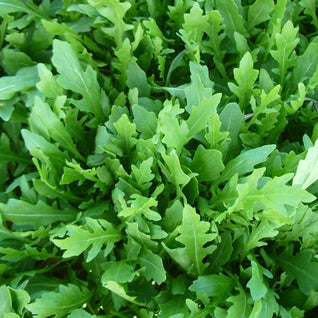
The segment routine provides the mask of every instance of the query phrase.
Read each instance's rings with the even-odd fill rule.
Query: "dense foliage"
[[[288,318],[317,317],[318,295],[318,96],[318,24],[316,0],[197,0],[52,0],[0,0],[0,46],[1,50],[0,109],[0,317],[143,317]]]

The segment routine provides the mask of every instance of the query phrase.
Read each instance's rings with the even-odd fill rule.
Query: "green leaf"
[[[276,45],[276,50],[271,50],[270,52],[273,58],[277,61],[279,65],[278,74],[280,77],[280,83],[283,88],[286,81],[287,70],[294,65],[296,60],[296,56],[295,49],[299,41],[296,37],[298,32],[298,28],[294,28],[292,21],[288,21],[284,26],[281,31],[282,32],[275,35]]]
[[[192,291],[197,292],[201,292],[205,294],[206,296],[211,297],[224,297],[225,294],[230,292],[234,286],[234,284],[233,279],[223,274],[218,275],[199,276],[197,280],[193,281],[192,285],[188,288]]]
[[[153,253],[148,249],[144,249],[138,258],[140,265],[145,267],[145,271],[144,274],[146,278],[148,281],[152,279],[159,285],[163,283],[166,279],[165,269],[164,269],[161,257],[158,255]]]
[[[205,32],[209,36],[209,40],[203,41],[204,50],[212,51],[213,58],[214,64],[215,62],[216,67],[222,76],[222,77],[226,78],[227,77],[224,65],[223,60],[225,53],[221,48],[221,43],[225,36],[225,33],[219,34],[224,28],[222,24],[222,17],[219,11],[215,10],[212,10],[205,13],[209,17]]]
[[[232,303],[227,313],[227,318],[235,317],[240,318],[242,318],[249,317],[250,311],[251,313],[251,308],[249,302],[248,303],[248,298],[243,288],[239,285],[238,290],[239,288],[239,294],[228,297],[227,300],[228,302]]]
[[[153,163],[153,158],[151,157],[146,160],[143,161],[139,166],[139,168],[138,168],[134,165],[132,165],[132,171],[136,179],[137,183],[140,187],[147,188],[150,186],[150,182],[155,176],[152,172],[151,167]]]
[[[9,14],[7,13],[24,12],[30,14],[30,15],[34,15],[40,18],[47,18],[46,16],[41,14],[41,13],[37,8],[37,7],[30,3],[26,3],[20,0],[1,0],[0,3],[0,15]]]
[[[309,250],[310,251],[303,250],[295,255],[291,255],[286,253],[279,255],[279,258],[277,260],[278,264],[283,268],[292,279],[296,279],[298,284],[301,291],[306,294],[310,292],[310,290],[317,290],[318,286],[318,264],[312,261],[313,253]]]
[[[151,88],[149,84],[147,82],[147,78],[145,72],[141,69],[137,63],[131,63],[128,68],[126,72],[127,76],[127,86],[131,89],[137,87],[138,91],[140,97],[149,97],[150,95]]]
[[[305,159],[300,161],[298,165],[296,173],[293,179],[293,185],[301,185],[302,189],[306,189],[317,180],[318,180],[318,140],[316,140],[315,145],[308,150],[307,154]]]
[[[132,106],[133,115],[134,117],[133,121],[136,126],[136,130],[141,133],[140,137],[146,139],[153,137],[153,135],[155,135],[157,127],[158,121],[156,114],[147,110],[143,107],[136,104]]]
[[[61,87],[57,82],[51,71],[43,64],[41,64],[41,63],[37,65],[38,72],[40,80],[36,85],[37,89],[47,97],[53,99],[55,99],[58,95],[62,95],[63,91]]]
[[[187,139],[186,137],[188,133],[189,130],[185,122],[182,122],[180,126],[179,122],[177,118],[171,118],[169,115],[165,114],[159,114],[159,119],[160,117],[158,130],[164,134],[164,136],[161,141],[167,145],[168,149],[174,148],[177,154],[179,154]]]
[[[279,232],[279,231],[275,229],[277,227],[272,223],[268,221],[265,220],[260,222],[257,226],[255,224],[253,227],[252,231],[249,236],[248,240],[244,245],[244,250],[241,254],[246,253],[246,254],[255,247],[266,246],[267,244],[266,242],[262,241],[262,239],[275,237]]]
[[[189,183],[190,179],[188,175],[183,172],[179,159],[176,153],[169,155],[162,153],[162,156],[167,166],[166,168],[162,163],[161,165],[159,161],[159,165],[162,171],[165,175],[167,177],[168,181],[177,186],[178,185],[185,185]]]
[[[253,59],[250,53],[246,52],[242,58],[240,62],[239,68],[234,68],[234,77],[237,84],[232,83],[228,83],[230,90],[238,97],[240,107],[243,111],[247,107],[251,96],[257,92],[257,90],[252,88],[258,76],[259,71],[254,69],[253,68]]]
[[[252,272],[252,276],[250,280],[248,281],[246,286],[250,289],[252,298],[253,298],[253,301],[256,301],[264,297],[268,290],[267,286],[265,285],[263,280],[264,268],[261,266],[256,262],[252,260],[251,262]]]
[[[192,107],[190,115],[186,122],[188,129],[187,139],[189,140],[195,136],[195,135],[206,127],[209,120],[216,112],[217,105],[219,104],[221,98],[221,94],[216,94],[206,99],[204,98],[197,107]]]
[[[189,257],[192,262],[192,272],[193,272],[201,276],[208,264],[203,263],[203,259],[215,249],[215,245],[209,245],[208,247],[204,247],[206,243],[213,241],[216,235],[212,233],[206,233],[210,231],[210,222],[200,221],[200,216],[196,213],[195,209],[188,205],[186,205],[183,210],[183,216],[182,223],[179,228],[180,235],[175,239],[185,246],[184,254]]]
[[[66,42],[58,40],[53,40],[53,53],[52,62],[56,68],[60,75],[58,82],[63,88],[71,90],[82,95],[83,99],[75,102],[75,106],[79,108],[80,110],[94,114],[99,122],[104,122],[105,116],[102,107],[102,96],[96,73],[90,65],[87,66],[86,71],[83,70],[77,55],[70,44]]]
[[[214,114],[208,122],[208,131],[205,135],[205,138],[209,144],[210,148],[213,149],[219,149],[218,142],[222,141],[228,137],[229,133],[229,132],[220,131],[221,127],[221,122],[218,114]]]
[[[154,221],[159,221],[161,218],[160,214],[150,209],[152,207],[157,206],[158,202],[153,198],[148,198],[137,194],[133,194],[131,197],[134,199],[131,204],[131,207],[127,207],[122,209],[119,213],[118,216],[120,217],[129,218],[130,221],[133,218],[137,218],[143,215],[148,219]]]
[[[125,23],[124,18],[128,10],[130,9],[131,5],[129,2],[121,2],[118,0],[89,0],[88,3],[95,7],[98,12],[112,23],[114,25],[111,27],[103,27],[102,30],[109,36],[113,37],[118,48],[120,48],[123,42],[123,36],[125,32],[131,30],[133,26]]]
[[[215,251],[211,254],[210,259],[210,267],[212,272],[215,273],[220,271],[221,270],[221,266],[225,264],[229,261],[233,251],[233,248],[231,235],[229,231],[226,231],[220,235],[221,243],[217,245],[217,247]]]
[[[136,125],[133,123],[131,123],[127,115],[123,114],[120,118],[114,125],[118,135],[117,143],[120,148],[127,154],[128,154],[137,141],[135,138],[137,134],[136,129]]]
[[[12,300],[11,295],[9,289],[6,285],[2,285],[0,288],[1,303],[0,304],[0,313],[3,314],[11,312],[12,308]]]
[[[121,285],[116,282],[112,281],[108,281],[104,283],[103,286],[119,296],[128,301],[134,304],[141,306],[145,305],[135,300],[137,298],[135,297],[128,296],[125,290]]]
[[[238,136],[239,136],[239,132],[244,121],[244,116],[238,104],[234,103],[228,103],[222,111],[220,115],[221,126],[221,130],[229,133],[230,142],[227,155],[227,159],[233,158],[237,154],[239,145],[239,141]]]
[[[72,257],[77,256],[84,252],[91,246],[87,256],[87,262],[88,262],[95,258],[105,243],[111,249],[115,243],[121,240],[122,237],[120,232],[113,227],[110,223],[105,220],[100,219],[96,220],[88,217],[85,218],[86,222],[83,226],[79,226],[68,224],[66,227],[68,237],[64,239],[53,239],[52,242],[57,246],[62,249],[66,250],[63,255],[64,258]]]
[[[212,88],[208,86],[207,88],[203,83],[203,79],[205,78],[201,78],[200,73],[194,73],[194,71],[192,76],[191,74],[191,84],[184,88],[185,98],[186,96],[187,104],[186,109],[188,113],[191,113],[192,107],[195,106],[199,106],[203,99],[208,99],[211,97],[212,93]]]
[[[288,216],[285,205],[297,207],[301,201],[306,202],[312,202],[316,197],[297,186],[287,186],[286,183],[292,178],[292,174],[287,174],[280,177],[275,177],[266,183],[264,187],[258,188],[258,183],[260,178],[263,174],[265,169],[261,168],[253,171],[253,173],[246,179],[247,183],[238,185],[237,189],[239,197],[230,210],[232,211],[241,209],[244,207],[250,219],[253,212],[254,205],[257,201],[267,208],[271,209],[278,212],[284,216]]]
[[[35,301],[25,307],[36,317],[41,318],[45,318],[51,316],[58,318],[63,317],[74,310],[82,306],[85,302],[89,300],[90,296],[89,292],[86,288],[77,286],[73,284],[66,285],[60,285],[58,291],[48,292],[44,293],[41,297],[36,299]]]
[[[243,175],[252,171],[256,165],[265,161],[270,154],[275,149],[275,145],[267,145],[257,148],[248,150],[242,153],[234,159],[229,162],[226,166],[222,174],[220,179],[218,179],[218,184],[228,180],[237,173],[240,175]]]
[[[191,41],[191,40],[195,42],[200,42],[203,36],[204,31],[206,27],[206,25],[208,18],[207,16],[203,15],[203,10],[202,10],[197,2],[196,1],[191,9],[189,14],[184,14],[184,22],[182,25],[183,28],[187,34],[189,40]]]
[[[315,58],[315,53],[317,52],[318,48],[318,42],[316,41],[312,41],[306,48],[306,49],[302,55],[297,58],[295,68],[294,66],[292,79],[295,84],[302,82],[303,82],[307,79],[312,77],[314,74],[316,70],[318,63],[318,62]]]
[[[64,210],[58,209],[47,204],[42,201],[38,201],[36,205],[31,204],[25,201],[15,199],[11,198],[6,204],[0,203],[0,210],[5,220],[10,221],[17,225],[32,225],[33,228],[38,228],[39,226],[48,225],[58,221],[72,221],[76,218],[78,211],[69,209]]]
[[[275,7],[273,0],[257,0],[250,6],[249,7],[248,11],[247,28],[247,32],[249,33],[253,32],[253,28],[258,25],[270,19],[271,17],[270,15],[273,11]]]
[[[98,317],[96,315],[92,315],[86,311],[82,309],[77,309],[73,311],[71,311],[73,312],[66,317],[69,318],[94,318]]]
[[[107,262],[103,267],[104,272],[101,278],[101,283],[104,284],[111,280],[118,283],[122,283],[131,282],[135,276],[135,274],[133,266],[129,265],[125,260],[120,260],[122,261],[112,262]]]
[[[239,12],[238,8],[234,0],[223,1],[221,0],[216,0],[216,7],[219,11],[224,19],[225,29],[226,35],[230,38],[234,45],[235,43],[234,35],[236,31],[237,32],[244,36],[246,35],[246,31],[243,24],[243,19]]]
[[[198,173],[197,179],[201,182],[210,181],[217,179],[220,175],[220,173],[224,170],[224,166],[222,160],[222,154],[220,151],[213,149],[205,149],[201,144],[197,149],[193,158],[191,166],[192,171]]]
[[[312,18],[312,20],[311,22],[315,27],[318,31],[318,18],[316,14],[316,1],[314,0],[301,0],[299,3],[301,6],[305,8],[304,12]]]
[[[35,85],[39,80],[37,68],[35,67],[26,67],[21,69],[17,72],[15,76],[2,76],[0,79],[0,100],[8,100],[12,98],[15,94],[22,91],[26,91],[31,88],[35,86]]]
[[[33,132],[38,133],[44,137],[49,140],[51,138],[59,144],[63,148],[69,151],[76,157],[80,159],[84,160],[83,156],[79,152],[73,141],[71,136],[63,124],[58,117],[52,110],[48,104],[43,102],[40,98],[36,97],[32,109],[29,119],[29,123],[31,128]]]

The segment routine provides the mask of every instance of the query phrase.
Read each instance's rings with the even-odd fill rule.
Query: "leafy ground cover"
[[[318,33],[317,0],[255,0],[139,0],[53,0],[0,0],[1,27],[0,32],[1,61],[0,98],[0,317],[147,317],[284,318],[317,317],[318,295],[318,181]]]

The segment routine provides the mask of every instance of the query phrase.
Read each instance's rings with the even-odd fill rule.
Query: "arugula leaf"
[[[275,149],[275,145],[268,145],[245,151],[238,156],[234,159],[229,162],[222,173],[220,178],[218,180],[218,184],[228,180],[237,173],[240,175],[243,175],[252,171],[257,164],[264,162],[270,153]]]
[[[221,94],[216,94],[207,99],[203,99],[197,107],[192,107],[191,113],[189,117],[186,122],[189,132],[188,130],[187,139],[189,140],[192,138],[199,132],[206,127],[208,121],[216,112],[216,108],[219,103],[221,98]]]
[[[293,185],[295,185],[299,184],[304,189],[306,189],[317,180],[318,180],[318,164],[317,166],[318,158],[318,142],[316,139],[315,145],[308,150],[307,154],[305,159],[300,161],[298,165],[296,173],[293,179]]]
[[[58,317],[63,317],[67,314],[80,307],[88,301],[91,295],[88,290],[84,287],[80,287],[73,284],[66,285],[60,285],[58,291],[44,293],[41,297],[36,299],[35,301],[25,307],[36,317],[43,317],[43,318],[51,316]]]
[[[310,259],[313,257],[311,251],[304,250],[294,255],[290,255],[290,253],[285,253],[281,255],[277,261],[279,265],[283,268],[292,279],[296,279],[299,286],[300,290],[306,294],[311,290],[316,290],[318,282],[317,278],[318,264]]]
[[[211,297],[217,297],[215,296],[221,297],[230,292],[234,285],[233,280],[227,276],[222,274],[222,275],[199,276],[197,280],[195,280],[189,288],[191,291],[200,292],[204,293],[206,296]]]
[[[298,28],[294,28],[292,21],[288,21],[283,27],[280,34],[279,32],[275,37],[276,41],[276,50],[271,50],[270,52],[274,59],[278,62],[279,66],[277,73],[280,77],[280,83],[283,88],[286,81],[286,75],[288,68],[293,67],[296,60],[296,56],[295,49],[299,41],[296,37],[298,32]]]
[[[222,171],[223,171],[224,167],[222,160],[222,154],[218,150],[212,149],[205,149],[201,144],[197,149],[193,158],[193,163],[192,161],[191,167],[194,172],[198,173],[197,179],[200,181],[211,181],[217,179]]]
[[[305,14],[309,15],[312,19],[311,23],[315,26],[316,29],[318,29],[318,18],[316,14],[316,2],[313,0],[301,0],[299,4],[306,9],[304,10]]]
[[[143,306],[143,303],[141,303],[135,300],[137,298],[135,297],[128,296],[125,290],[121,285],[114,281],[108,281],[104,283],[104,287],[108,289],[119,296],[128,301],[134,304],[141,306]]]
[[[113,1],[111,0],[88,0],[89,4],[96,8],[99,13],[110,21],[114,25],[111,27],[103,27],[102,30],[108,35],[112,36],[115,40],[118,49],[121,47],[123,40],[123,36],[126,31],[131,30],[133,26],[125,23],[124,20],[127,11],[130,9],[131,5],[129,2],[121,2],[118,0]]]
[[[224,19],[225,29],[226,34],[231,40],[235,45],[235,40],[234,36],[235,32],[237,32],[244,36],[246,35],[246,31],[244,26],[242,17],[239,13],[238,7],[237,6],[234,0],[224,1],[220,0],[216,0],[216,7],[219,11]]]
[[[31,67],[26,67],[21,69],[13,76],[5,76],[1,77],[0,82],[0,100],[8,100],[12,98],[15,94],[21,91],[25,91],[33,87],[39,80],[37,68],[33,66]]]
[[[73,225],[66,225],[66,228],[68,237],[64,239],[53,239],[52,242],[57,246],[62,249],[66,250],[63,255],[64,258],[66,258],[79,255],[88,249],[92,244],[92,246],[88,252],[87,258],[87,262],[88,262],[95,258],[102,248],[103,244],[107,244],[107,249],[111,250],[116,242],[120,241],[122,237],[120,233],[108,222],[104,220],[96,220],[88,217],[85,218],[86,224],[80,227]]]
[[[5,220],[10,221],[17,225],[30,225],[34,228],[44,225],[48,225],[58,221],[73,221],[76,217],[78,211],[71,209],[64,210],[60,210],[55,207],[48,205],[42,201],[38,201],[36,205],[31,204],[25,201],[15,199],[11,197],[6,204],[0,202],[0,210]]]
[[[140,265],[145,267],[145,273],[144,273],[147,280],[154,279],[155,282],[159,285],[163,283],[166,279],[166,276],[162,261],[162,259],[157,255],[153,253],[148,249],[144,249],[141,253],[138,259],[140,263]]]
[[[216,235],[212,233],[207,233],[210,228],[210,223],[200,220],[200,216],[196,213],[195,209],[188,205],[186,205],[183,210],[183,216],[182,223],[179,228],[181,234],[175,239],[185,246],[184,254],[189,257],[192,262],[192,267],[191,271],[201,276],[208,264],[203,263],[203,259],[216,248],[213,244],[207,247],[203,247],[206,243],[213,241]]]
[[[248,23],[247,32],[250,33],[254,28],[254,27],[270,19],[270,15],[274,9],[275,7],[274,2],[271,0],[261,1],[263,0],[257,0],[249,7],[248,14],[247,25]]]
[[[253,300],[256,301],[264,297],[268,290],[267,286],[264,283],[263,278],[263,274],[267,274],[271,279],[272,277],[271,273],[267,271],[261,266],[256,262],[252,260],[251,262],[252,272],[252,276],[250,280],[248,282],[246,286],[250,289]]]
[[[53,40],[53,53],[52,62],[60,74],[58,82],[64,89],[69,89],[82,95],[83,99],[79,101],[74,101],[74,105],[82,111],[93,113],[99,122],[103,122],[105,118],[103,107],[107,105],[102,105],[102,94],[100,90],[100,87],[97,81],[97,77],[96,73],[90,65],[87,66],[86,71],[84,71],[75,52],[70,44],[66,42],[58,40]]]
[[[259,71],[254,69],[253,68],[253,60],[251,54],[247,51],[242,58],[240,62],[239,68],[234,69],[234,77],[238,85],[231,83],[227,83],[230,89],[239,99],[239,104],[241,109],[244,110],[247,106],[249,102],[250,97],[258,91],[253,89],[253,85],[257,79]]]

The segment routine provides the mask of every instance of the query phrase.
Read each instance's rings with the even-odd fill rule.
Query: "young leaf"
[[[270,19],[270,15],[274,9],[275,7],[273,0],[256,0],[250,7],[249,5],[247,24],[248,24],[247,31],[249,33],[253,32],[254,27]]]
[[[294,66],[296,60],[296,56],[295,49],[299,41],[296,37],[298,32],[298,28],[294,28],[292,21],[288,21],[282,29],[281,33],[276,34],[275,38],[276,40],[276,50],[271,50],[270,52],[273,57],[279,64],[278,74],[280,77],[280,83],[283,88],[286,81],[286,76],[288,68]]]
[[[46,292],[40,297],[30,304],[26,305],[26,308],[36,317],[40,318],[44,318],[52,316],[56,318],[61,318],[74,310],[79,308],[88,301],[91,295],[88,290],[84,287],[80,287],[73,284],[66,285],[60,285],[58,291]]]
[[[147,82],[147,78],[145,72],[139,67],[137,63],[131,63],[128,68],[126,72],[127,76],[127,86],[131,89],[137,87],[138,91],[140,97],[149,97],[150,95],[151,88],[149,84]]]
[[[39,80],[38,72],[36,66],[32,67],[26,67],[21,69],[13,76],[2,76],[0,79],[0,100],[8,100],[12,98],[17,92],[26,91],[34,86]]]
[[[224,297],[225,294],[230,292],[234,285],[233,279],[223,274],[219,275],[199,276],[197,280],[193,281],[192,285],[188,288],[192,291],[197,292],[201,292],[205,294],[206,296],[211,297]]]
[[[189,257],[192,262],[192,269],[191,271],[201,276],[208,264],[203,263],[203,259],[215,249],[215,245],[211,245],[207,247],[203,246],[214,239],[216,235],[212,233],[207,233],[210,229],[210,223],[200,220],[200,216],[196,213],[195,209],[188,205],[186,205],[183,210],[183,219],[181,224],[179,230],[181,234],[175,239],[183,244],[185,248],[184,254]]]
[[[191,178],[186,174],[183,172],[178,156],[174,153],[170,155],[165,155],[167,154],[162,153],[162,156],[167,166],[166,168],[164,165],[159,162],[159,165],[162,171],[165,175],[168,180],[168,181],[177,186],[178,185],[184,185],[188,184]]]
[[[215,10],[212,10],[205,13],[208,17],[208,23],[204,32],[209,36],[209,40],[203,41],[203,50],[208,50],[212,51],[213,56],[213,60],[217,68],[221,75],[225,78],[227,77],[225,68],[223,63],[223,59],[226,52],[221,49],[221,43],[225,36],[225,33],[219,34],[224,28],[222,24],[222,17],[219,11]]]
[[[206,25],[208,18],[207,16],[203,15],[203,10],[202,10],[197,2],[195,2],[193,7],[191,9],[189,14],[185,14],[184,17],[184,21],[185,21],[182,25],[183,28],[186,32],[189,40],[198,43],[201,41]]]
[[[249,315],[251,311],[251,307],[249,303],[248,302],[248,298],[243,288],[239,285],[238,290],[239,288],[239,294],[237,295],[233,295],[227,298],[228,302],[232,303],[227,313],[227,318],[234,317],[241,318],[250,317]]]
[[[42,201],[38,201],[36,205],[34,205],[24,201],[12,198],[5,204],[0,202],[0,210],[5,220],[12,222],[17,225],[32,225],[35,229],[41,226],[48,225],[54,223],[58,221],[72,221],[76,218],[78,211],[69,209],[65,210],[61,210],[48,205]]]
[[[155,135],[157,127],[158,121],[156,114],[147,110],[143,107],[136,104],[132,106],[133,116],[134,117],[133,121],[136,126],[136,130],[141,133],[140,137],[145,139],[152,138],[154,134]]]
[[[129,117],[125,114],[124,113],[116,123],[114,123],[114,126],[118,134],[118,138],[117,138],[116,142],[120,148],[124,151],[124,153],[128,154],[132,148],[136,143],[137,142],[135,138],[137,134],[136,129],[136,125],[130,122]]]
[[[316,14],[316,1],[314,0],[301,0],[299,4],[306,9],[303,11],[312,18],[312,20],[311,22],[315,27],[318,31],[318,18]]]
[[[84,219],[86,220],[86,224],[82,226],[78,226],[69,224],[66,227],[68,237],[64,239],[53,239],[52,242],[57,246],[62,249],[66,250],[63,255],[64,258],[66,258],[79,255],[88,249],[92,244],[92,246],[88,252],[87,261],[88,262],[95,258],[102,248],[104,244],[108,244],[108,248],[112,248],[114,244],[122,239],[121,233],[113,227],[110,223],[105,220],[96,220],[88,217]]]
[[[275,149],[275,145],[268,145],[257,148],[248,150],[242,153],[234,159],[229,162],[222,173],[220,180],[219,178],[217,183],[221,183],[228,180],[237,173],[240,175],[243,175],[249,172],[253,171],[254,167],[258,164],[264,162],[270,154]]]
[[[283,268],[292,279],[296,279],[300,289],[303,293],[307,294],[311,290],[317,290],[318,286],[318,266],[317,262],[312,261],[312,257],[313,255],[311,251],[304,250],[294,255],[290,255],[286,253],[280,255],[277,261],[279,265]]]
[[[247,51],[242,58],[240,62],[239,68],[234,69],[234,77],[236,81],[237,85],[233,83],[228,83],[230,90],[238,97],[240,107],[243,111],[247,107],[251,96],[258,91],[252,88],[258,76],[259,71],[254,69],[253,68],[253,60],[251,54]]]
[[[257,184],[259,179],[264,173],[264,169],[260,169],[256,169],[247,179],[247,183],[238,185],[237,189],[239,196],[236,202],[230,210],[236,210],[244,207],[250,218],[252,214],[254,205],[257,201],[264,206],[278,212],[284,216],[287,216],[287,211],[285,205],[296,207],[299,205],[299,202],[312,202],[316,198],[306,191],[296,186],[287,186],[286,183],[292,178],[292,174],[287,174],[280,177],[275,177],[266,183],[262,188],[258,188]]]
[[[202,80],[200,74],[194,73],[191,77],[191,84],[186,87],[185,87],[184,91],[187,102],[186,109],[187,113],[191,113],[193,105],[194,106],[199,106],[199,105],[204,98],[207,99],[211,98],[212,92],[212,88],[208,86],[207,88],[203,83],[203,78]]]
[[[66,42],[58,40],[53,40],[53,53],[52,62],[56,68],[60,75],[58,82],[64,89],[69,89],[82,95],[83,99],[75,102],[75,106],[79,108],[80,110],[94,114],[99,122],[104,122],[105,116],[102,107],[102,97],[99,84],[98,83],[96,73],[90,65],[88,65],[86,71],[83,70],[78,58],[78,57],[70,44]]]
[[[48,104],[43,102],[40,98],[36,97],[35,102],[30,115],[29,119],[29,123],[31,128],[33,132],[38,133],[44,137],[51,138],[59,144],[63,148],[69,151],[76,157],[80,159],[85,160],[79,152],[72,139],[72,138],[67,130],[56,114],[54,113]],[[40,133],[45,130],[44,134]]]
[[[111,27],[103,27],[102,30],[108,35],[112,36],[115,40],[118,49],[120,48],[123,42],[123,36],[126,31],[133,29],[133,25],[126,24],[124,21],[124,18],[128,10],[130,9],[131,5],[129,2],[121,2],[118,0],[89,0],[88,2],[103,16],[110,21],[114,25]]]
[[[220,151],[213,149],[205,149],[201,144],[197,149],[193,158],[191,166],[192,171],[198,173],[197,179],[204,182],[207,181],[211,181],[217,179],[220,175],[220,173],[224,170],[224,166],[222,160],[222,154]]]
[[[244,26],[243,23],[243,19],[239,12],[238,8],[234,0],[222,1],[224,0],[216,0],[216,7],[219,11],[224,19],[225,29],[226,35],[230,38],[234,45],[235,43],[234,35],[236,31],[237,32],[244,36],[246,35],[246,31]]]
[[[135,300],[136,298],[137,297],[128,296],[125,290],[121,285],[114,281],[106,281],[108,282],[104,282],[103,286],[119,296],[128,301],[132,303],[140,306],[144,306],[144,304],[139,302]]]
[[[306,157],[304,160],[300,160],[299,165],[298,163],[297,171],[293,179],[293,185],[301,185],[302,189],[306,189],[317,180],[318,180],[318,140],[316,140],[315,145],[308,150]]]
[[[221,94],[216,94],[207,99],[203,99],[197,107],[192,107],[191,113],[189,117],[186,122],[189,131],[187,135],[187,139],[189,140],[195,136],[195,135],[206,127],[209,120],[216,112],[217,105],[219,104],[221,98]]]
[[[121,261],[117,261],[107,262],[103,267],[104,272],[101,278],[101,284],[105,284],[109,281],[114,281],[118,283],[124,283],[131,282],[135,276],[135,274],[133,266],[129,265],[125,260],[119,260]]]
[[[265,269],[256,262],[252,260],[251,262],[252,272],[252,276],[250,280],[248,282],[246,286],[250,289],[253,300],[254,301],[256,301],[264,297],[268,290],[267,286],[265,285],[263,280],[263,276]]]
[[[37,65],[38,72],[40,79],[40,80],[36,85],[37,89],[47,97],[53,99],[55,99],[57,96],[62,95],[63,91],[62,87],[58,84],[55,78],[52,73],[45,65],[41,63]]]
[[[163,283],[166,279],[165,269],[164,269],[161,257],[158,255],[153,253],[148,249],[144,249],[138,258],[138,263],[139,261],[140,265],[145,267],[145,271],[144,274],[146,278],[148,281],[152,279],[159,285]]]

